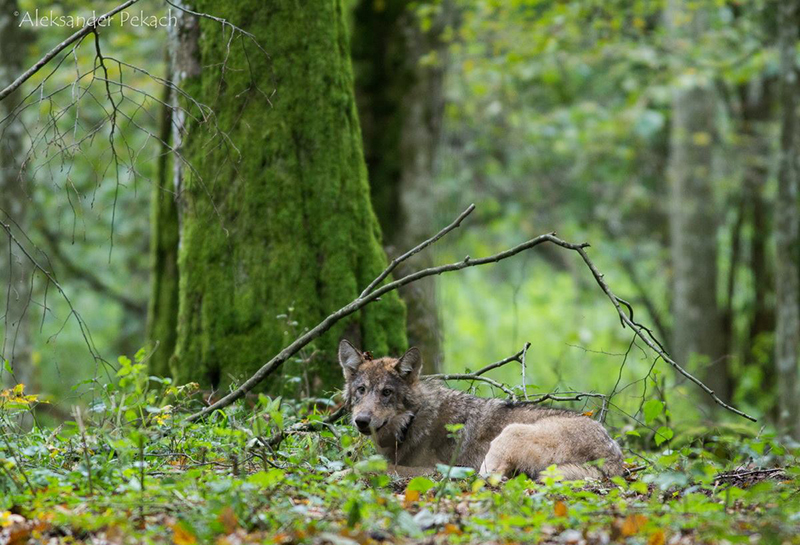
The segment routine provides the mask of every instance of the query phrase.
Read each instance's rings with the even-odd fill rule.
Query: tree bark
[[[757,78],[740,88],[742,109],[741,152],[744,159],[742,198],[747,208],[748,220],[750,224],[750,257],[748,265],[752,273],[753,295],[753,305],[747,336],[742,343],[745,366],[754,360],[760,366],[763,376],[760,392],[774,395],[777,388],[772,358],[766,361],[760,355],[766,342],[771,344],[775,327],[775,309],[772,303],[775,286],[772,268],[772,260],[767,251],[772,230],[769,214],[769,207],[765,197],[766,185],[769,178],[772,158],[770,124],[772,117],[771,107],[774,103],[773,80]]]
[[[31,358],[29,311],[34,268],[25,254],[6,236],[0,244],[0,277],[6,282],[0,292],[0,312],[3,316],[0,326],[3,332],[0,360],[9,360],[16,381],[31,386],[35,376]],[[15,229],[26,230],[28,223],[28,209],[29,197],[24,186],[24,177],[19,160],[22,154],[24,131],[19,121],[5,121],[0,128],[3,134],[0,140],[0,220]],[[24,45],[27,37],[20,27],[14,14],[18,8],[16,0],[0,0],[0,88],[7,86],[23,69],[22,62],[25,55]],[[0,119],[5,118],[21,98],[20,90],[13,92],[0,102]],[[14,384],[14,380],[2,372],[6,385]]]
[[[362,0],[355,6],[352,52],[356,75],[356,92],[370,182],[372,202],[384,234],[388,252],[394,256],[417,243],[435,230],[434,217],[433,171],[443,112],[442,87],[446,46],[440,38],[452,10],[446,1],[431,27],[424,31],[413,7],[416,3],[406,0],[391,0],[378,6],[373,0]],[[407,331],[409,343],[421,349],[425,373],[437,373],[442,355],[435,278],[429,278],[399,290],[408,310]],[[427,251],[405,264],[399,274],[406,274],[433,265],[433,256]],[[424,64],[423,58],[434,60]]]
[[[158,159],[156,180],[151,191],[151,231],[150,244],[151,266],[151,283],[146,334],[150,347],[155,350],[148,361],[151,374],[159,376],[170,375],[169,362],[175,348],[177,333],[179,278],[177,261],[179,233],[177,194],[173,182],[171,156],[167,147],[172,141],[171,137],[173,117],[171,108],[165,105],[173,101],[167,86],[161,99],[165,104],[162,108],[159,137],[166,145],[162,144],[162,152]],[[175,70],[169,69],[170,74],[175,74]],[[169,55],[167,55],[167,64],[169,67]]]
[[[229,29],[214,21],[185,22],[175,62],[186,65],[182,88],[216,110],[216,124],[227,136],[215,133],[213,128],[187,119],[188,136],[178,144],[197,173],[178,165],[180,239],[178,266],[180,281],[177,346],[170,365],[178,382],[194,380],[219,389],[248,376],[301,332],[351,300],[387,265],[381,244],[379,226],[371,207],[359,123],[356,112],[348,43],[341,0],[326,0],[307,5],[285,0],[265,4],[239,1],[221,3],[203,0],[189,7],[242,25],[268,52],[269,58],[251,43],[233,42],[228,52]],[[319,339],[302,361],[291,362],[267,387],[297,393],[294,377],[302,376],[309,392],[328,390],[341,385],[341,373],[336,362],[336,346],[343,335],[375,354],[398,353],[406,347],[404,307],[397,295],[387,295],[376,305],[363,310]]]
[[[778,177],[778,192],[775,212],[776,222],[776,306],[775,361],[778,386],[779,425],[796,439],[800,439],[800,404],[798,388],[798,347],[800,343],[800,268],[798,250],[800,239],[800,218],[798,210],[798,187],[796,157],[796,143],[797,73],[796,60],[798,1],[784,0],[779,5],[780,95],[781,115],[780,157]]]
[[[725,353],[723,324],[717,298],[717,244],[718,214],[714,203],[713,182],[713,158],[718,137],[717,122],[717,99],[711,82],[697,75],[688,75],[677,82],[673,94],[669,166],[671,208],[670,212],[671,246],[673,273],[673,327],[672,352],[679,363],[693,362],[694,366],[702,368],[703,381],[724,400],[730,399],[731,389]],[[700,37],[705,27],[705,14],[699,10],[688,10],[681,0],[670,0],[667,7],[667,21],[676,51]]]

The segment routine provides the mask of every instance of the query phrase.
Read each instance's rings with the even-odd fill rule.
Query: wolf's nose
[[[359,430],[363,432],[369,431],[369,427],[372,419],[368,416],[360,415],[355,418],[355,423]]]

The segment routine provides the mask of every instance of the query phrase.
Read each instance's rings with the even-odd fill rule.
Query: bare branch
[[[583,249],[589,244],[575,246],[559,240],[559,245],[577,251],[591,271],[598,284],[615,307],[623,324],[631,328],[634,332],[640,338],[665,361],[678,371],[682,375],[694,383],[710,396],[717,404],[731,412],[754,422],[758,421],[753,417],[725,403],[706,385],[683,368],[668,355],[661,344],[654,337],[649,329],[634,321],[632,317],[633,313],[630,304],[619,298],[612,292],[604,280],[604,276],[596,267]],[[631,317],[621,309],[621,304],[625,305],[631,312]]]
[[[55,57],[73,43],[83,38],[96,29],[103,21],[124,10],[140,0],[127,0],[126,2],[118,6],[106,13],[98,17],[92,24],[88,24],[77,31],[52,49],[38,61],[15,80],[0,92],[0,102],[4,99],[18,88],[52,60]]]
[[[580,401],[586,398],[600,398],[605,400],[607,396],[603,394],[594,392],[563,392],[573,395],[565,396],[559,396],[557,391],[552,393],[543,394],[536,398],[529,400],[518,402],[521,404],[539,404],[548,401],[566,402],[571,401]]]
[[[95,360],[111,366],[113,368],[111,364],[102,358],[96,349],[87,325],[82,317],[74,307],[72,301],[63,288],[50,271],[44,268],[25,247],[13,233],[11,225],[0,221],[0,227],[5,230],[9,238],[10,243],[15,244],[37,270],[41,272],[49,282],[53,284],[66,302],[70,310],[70,315],[74,316],[79,326],[79,328],[90,353]]]
[[[400,256],[392,260],[388,267],[374,280],[365,289],[360,295],[361,298],[368,294],[388,276],[398,265],[437,241],[450,232],[460,226],[461,222],[475,209],[475,205],[471,204],[468,208],[457,217],[456,220],[433,236]]]
[[[614,295],[604,280],[602,275],[585,252],[588,243],[576,244],[569,243],[550,233],[539,236],[506,250],[484,258],[472,259],[468,256],[462,261],[417,271],[359,296],[350,303],[331,314],[316,326],[296,339],[265,364],[240,386],[213,404],[186,418],[186,422],[191,423],[206,416],[214,411],[228,406],[245,395],[302,348],[326,332],[337,322],[390,292],[422,278],[472,267],[498,262],[545,243],[549,243],[578,252],[592,273],[598,284],[617,310],[622,324],[631,328],[647,345],[685,377],[696,384],[711,397],[716,403],[730,411],[749,420],[756,421],[753,417],[725,403],[709,388],[669,357],[663,347],[648,328],[633,320],[633,309],[628,302]],[[437,240],[456,227],[452,223],[429,241]],[[462,219],[474,209],[473,204],[458,217]],[[622,309],[622,304],[630,311],[630,317]]]
[[[525,343],[524,348],[515,354],[506,358],[488,365],[468,375],[473,376],[480,376],[491,370],[501,367],[513,361],[522,362],[522,357],[530,346],[530,343]],[[421,378],[425,380],[436,379],[446,380],[457,375],[435,374],[425,375]]]
[[[507,386],[488,377],[482,376],[476,373],[466,373],[464,374],[449,374],[429,375],[421,378],[426,379],[436,379],[445,381],[450,380],[481,381],[501,390],[512,398],[515,402],[518,396]]]

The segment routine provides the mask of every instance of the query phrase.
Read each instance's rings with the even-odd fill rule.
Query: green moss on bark
[[[178,340],[171,366],[178,381],[194,380],[219,387],[247,377],[302,331],[353,299],[387,263],[380,242],[380,229],[371,208],[358,119],[356,114],[348,43],[340,0],[325,0],[306,5],[287,0],[265,3],[252,0],[221,3],[208,0],[195,3],[192,8],[231,20],[251,32],[270,55],[269,60],[252,44],[227,48],[228,39],[214,21],[201,21],[200,51],[201,75],[186,84],[194,94],[217,110],[217,124],[238,148],[242,156],[219,138],[210,146],[208,126],[190,125],[186,146],[188,159],[197,169],[202,179],[185,171],[185,192],[179,260],[180,280]],[[337,326],[316,342],[317,355],[308,370],[313,391],[329,389],[342,383],[334,349],[345,331],[375,353],[398,352],[406,347],[404,306],[394,293]],[[228,69],[220,86],[220,64],[228,54]],[[277,317],[290,309],[296,328]],[[284,375],[301,371],[288,365],[281,370]],[[271,95],[271,107],[260,91]]]

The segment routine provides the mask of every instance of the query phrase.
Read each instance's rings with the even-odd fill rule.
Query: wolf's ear
[[[401,357],[395,365],[395,368],[400,375],[407,380],[412,381],[419,376],[422,366],[422,358],[420,352],[416,347],[412,347]]]
[[[341,340],[338,351],[339,362],[343,369],[346,381],[350,381],[353,376],[363,362],[363,358],[361,354],[351,343],[346,340]]]

